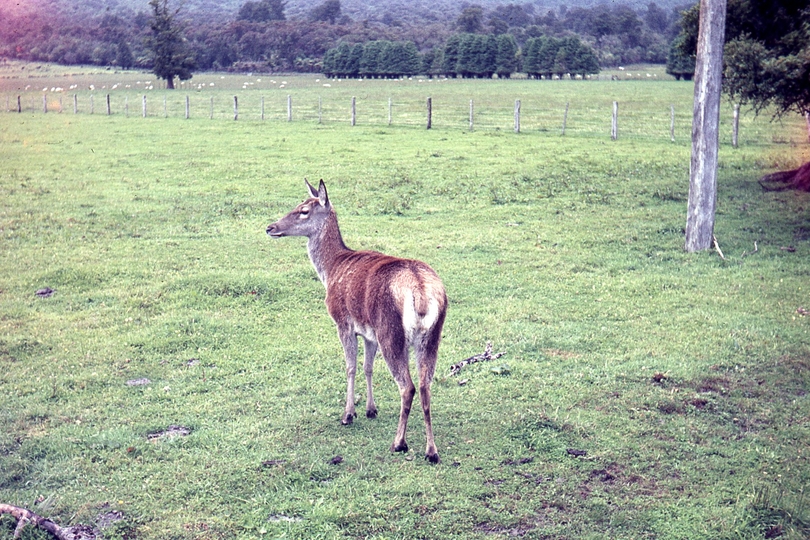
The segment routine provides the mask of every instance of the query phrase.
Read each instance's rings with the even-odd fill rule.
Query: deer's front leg
[[[353,420],[356,416],[354,401],[355,379],[357,363],[357,356],[358,350],[357,337],[351,329],[339,329],[339,336],[344,349],[346,365],[347,383],[347,393],[345,410],[341,421],[343,425],[347,425],[352,424]]]

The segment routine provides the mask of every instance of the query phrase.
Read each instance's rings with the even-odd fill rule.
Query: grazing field
[[[327,89],[382,104],[378,120],[349,125],[347,113],[320,124],[310,116],[286,123],[286,112],[269,119],[196,116],[74,113],[0,113],[0,502],[26,507],[63,524],[102,525],[105,538],[767,538],[806,538],[810,532],[810,284],[810,194],[762,192],[756,178],[810,159],[802,118],[788,118],[780,125],[744,114],[738,149],[722,144],[716,235],[725,260],[715,251],[689,255],[682,250],[689,168],[688,118],[680,118],[674,144],[669,137],[669,105],[685,116],[691,108],[691,84],[671,81],[334,81],[328,89],[313,77],[289,77],[287,88],[266,89],[266,99],[314,101]],[[305,198],[304,178],[325,179],[348,245],[426,261],[443,277],[450,302],[433,390],[433,423],[442,464],[423,461],[424,434],[418,406],[410,419],[409,453],[388,453],[398,417],[399,392],[380,358],[374,375],[379,418],[341,426],[345,384],[343,353],[302,239],[270,240],[264,228]],[[565,136],[539,121],[517,135],[510,129],[514,98],[555,110],[571,102],[572,123]],[[610,102],[643,118],[662,114],[655,132],[625,130],[610,140]],[[465,122],[468,99],[505,106],[505,113],[470,133]],[[456,105],[461,116],[423,128],[424,96]],[[206,75],[231,86],[199,93],[202,107],[212,96],[226,105],[241,77]],[[451,377],[450,366],[483,350],[489,340],[502,358],[470,365]],[[385,108],[390,97],[419,104],[388,127]],[[603,112],[597,128],[576,128],[580,102]],[[41,90],[19,90],[6,78],[0,93],[42,104]],[[15,521],[0,518],[0,539],[13,538]],[[257,104],[262,91],[248,87],[239,101]],[[21,538],[45,538],[29,526]]]

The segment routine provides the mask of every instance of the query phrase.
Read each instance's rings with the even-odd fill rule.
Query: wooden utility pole
[[[709,249],[713,246],[713,234],[716,204],[719,137],[719,122],[723,51],[727,0],[701,0],[696,64],[692,134],[692,149],[690,169],[690,185],[688,201],[685,248],[688,253]]]

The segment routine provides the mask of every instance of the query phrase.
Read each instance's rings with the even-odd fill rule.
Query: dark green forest
[[[340,76],[395,77],[416,74],[474,77],[508,76],[519,71],[535,77],[597,73],[600,68],[636,63],[666,63],[673,42],[680,30],[681,12],[692,4],[675,4],[671,1],[575,6],[576,2],[499,3],[490,0],[474,4],[450,2],[364,2],[345,0],[317,0],[292,3],[281,0],[259,0],[216,2],[205,0],[169,1],[175,24],[182,38],[183,61],[192,71],[211,70],[266,72],[322,72]],[[91,0],[79,3],[56,0],[39,0],[24,4],[0,5],[0,57],[30,61],[107,66],[113,69],[154,69],[152,13],[146,0]]]

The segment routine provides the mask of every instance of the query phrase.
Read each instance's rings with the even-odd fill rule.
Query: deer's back
[[[415,260],[399,258],[372,251],[348,251],[341,256],[328,277],[326,302],[329,313],[337,324],[353,324],[361,328],[377,328],[383,325],[390,325],[392,320],[400,320],[409,340],[421,330],[429,330],[443,316],[447,301],[444,286],[435,271],[425,263]]]

